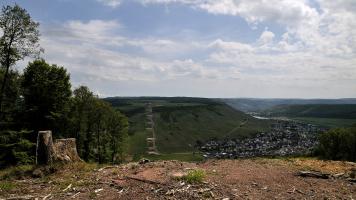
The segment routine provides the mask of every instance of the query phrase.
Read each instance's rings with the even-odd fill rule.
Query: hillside
[[[356,104],[307,104],[305,105],[281,105],[275,106],[260,113],[260,114],[271,117],[285,117],[302,122],[309,123],[320,126],[328,128],[345,127],[349,127],[356,123]]]
[[[143,97],[141,98],[106,98],[105,100],[111,103],[117,109],[123,112],[129,117],[130,125],[130,153],[137,156],[145,153],[146,149],[145,116],[145,104],[151,101],[153,108],[154,118],[158,150],[162,153],[190,152],[194,150],[194,146],[197,140],[204,141],[213,138],[226,138],[224,137],[235,138],[248,137],[260,131],[269,130],[269,120],[258,120],[240,111],[234,109],[224,103],[215,101],[210,99],[200,98],[174,97],[170,98],[164,97]]]
[[[226,99],[217,99],[233,107],[238,110],[240,110],[246,112],[260,112],[267,109],[270,109],[276,106],[281,105],[293,105],[316,104],[326,104],[330,105],[347,104],[356,104],[356,99],[352,98],[336,99],[266,99],[246,98],[230,98]]]
[[[327,104],[307,104],[305,105],[279,105],[272,108],[264,111],[265,114],[269,116],[275,116],[298,117],[304,117],[325,118],[329,118],[352,119],[356,119],[356,104],[342,104],[338,105],[334,104],[335,105]]]

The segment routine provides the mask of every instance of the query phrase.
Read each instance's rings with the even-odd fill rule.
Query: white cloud
[[[153,3],[166,3],[164,4],[173,3],[179,3],[188,5],[193,7],[202,9],[214,14],[219,14],[240,16],[246,19],[248,22],[253,24],[265,21],[274,21],[285,24],[297,23],[301,20],[307,18],[312,18],[318,15],[317,10],[309,6],[307,0],[271,0],[267,1],[263,0],[256,0],[252,1],[248,0],[218,0],[220,1],[212,0],[136,0],[144,4]]]
[[[203,44],[186,43],[170,40],[149,38],[135,39],[124,37],[117,33],[121,28],[118,22],[112,21],[91,20],[87,22],[77,21],[68,21],[61,26],[47,27],[44,33],[41,43],[46,50],[46,58],[51,62],[66,66],[73,74],[83,76],[89,77],[96,80],[121,81],[148,81],[171,80],[184,78],[215,79],[223,78],[231,76],[231,71],[221,71],[211,68],[206,68],[190,59],[161,59],[170,55],[175,55],[180,51],[192,51]],[[140,56],[124,51],[131,47],[136,47],[142,50],[144,55]],[[117,47],[123,47],[118,50]]]
[[[102,34],[106,34],[112,30],[118,28],[120,28],[120,24],[117,21],[113,20],[108,21],[98,20],[91,20],[87,22],[86,23],[78,20],[73,20],[65,24],[65,28],[67,28],[74,32],[77,35],[81,36],[84,34],[88,34],[92,35],[96,37]]]
[[[207,45],[211,48],[214,48],[223,50],[236,52],[241,53],[246,53],[253,52],[254,50],[254,49],[251,45],[237,42],[230,42],[224,41],[220,39],[218,39]]]
[[[123,1],[121,0],[96,0],[101,3],[102,3],[107,6],[109,6],[115,8],[119,6],[120,6],[121,2]]]
[[[266,29],[260,36],[260,38],[258,40],[259,43],[263,45],[267,44],[272,43],[275,36],[275,34],[273,32],[269,31]]]
[[[218,14],[240,16],[250,23],[252,28],[257,24],[267,22],[276,23],[285,26],[287,35],[299,44],[290,43],[284,40],[278,44],[286,49],[305,48],[315,51],[321,51],[329,55],[342,55],[355,53],[356,45],[356,1],[352,0],[337,0],[333,1],[323,0],[316,0],[320,8],[316,8],[311,5],[309,0],[256,0],[254,1],[246,0],[153,0],[135,0],[144,4],[154,3],[159,4],[179,3],[187,5],[197,9],[201,9],[213,14]],[[272,35],[266,31],[266,35],[262,35],[265,39],[270,40]]]
[[[257,24],[267,22],[276,23],[285,26],[290,38],[297,40],[298,44],[296,45],[284,41],[280,43],[287,49],[294,48],[290,46],[299,47],[312,49],[315,51],[327,51],[326,53],[330,55],[335,54],[340,55],[352,53],[356,47],[356,21],[355,13],[356,3],[352,0],[340,0],[334,1],[318,0],[320,12],[315,7],[311,6],[309,0],[257,0],[253,1],[247,0],[156,0],[136,0],[144,4],[153,3],[179,3],[187,5],[197,9],[201,9],[213,14],[218,14],[239,16],[243,18],[250,24],[252,28]]]

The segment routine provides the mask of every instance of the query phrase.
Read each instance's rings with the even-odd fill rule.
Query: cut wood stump
[[[48,130],[49,131],[39,131],[38,134],[37,138],[36,157],[36,164],[39,165],[46,165],[51,164],[53,163],[54,151],[52,136],[52,132]]]
[[[49,130],[45,131],[40,131],[39,130],[37,139],[36,158],[36,164],[39,165],[49,165],[54,163],[55,162],[73,162],[82,161],[79,156],[77,152],[76,143],[76,138],[58,139],[53,144],[52,134],[53,133]]]
[[[76,143],[76,139],[74,138],[69,138],[65,139],[59,139],[55,140],[54,147],[56,160],[59,161],[68,162],[72,162],[81,161],[81,160],[77,152]]]

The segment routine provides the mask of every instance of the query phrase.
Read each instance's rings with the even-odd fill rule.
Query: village
[[[271,131],[258,133],[255,137],[241,140],[235,139],[215,140],[211,140],[207,142],[199,148],[205,158],[241,158],[261,156],[281,156],[304,155],[310,155],[317,144],[317,139],[318,133],[325,131],[325,129],[309,124],[286,120],[278,120],[276,123],[272,124]]]

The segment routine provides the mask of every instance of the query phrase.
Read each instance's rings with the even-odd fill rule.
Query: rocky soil
[[[310,159],[267,159],[257,158],[255,159],[223,160],[210,160],[199,163],[190,163],[175,161],[165,161],[134,163],[130,163],[117,166],[96,166],[83,163],[67,165],[60,168],[55,173],[39,178],[24,177],[19,180],[6,180],[1,181],[0,199],[128,199],[132,200],[141,199],[221,199],[225,200],[232,199],[352,199],[356,198],[355,172],[356,164],[349,162],[322,161]],[[202,169],[206,174],[202,182],[194,183],[189,183],[178,177],[193,169]],[[315,174],[321,174],[324,176],[305,177],[300,175],[299,171]],[[7,184],[12,184],[14,187],[3,187]]]

